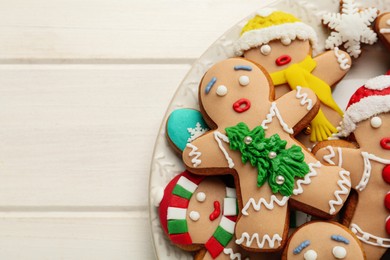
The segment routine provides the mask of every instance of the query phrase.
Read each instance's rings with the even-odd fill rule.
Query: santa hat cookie
[[[273,40],[281,40],[282,44],[289,45],[294,39],[306,40],[310,40],[312,46],[315,46],[317,41],[317,37],[314,29],[300,21],[299,19],[292,15],[281,11],[276,11],[272,9],[263,9],[258,11],[256,15],[246,23],[241,32],[241,36],[235,44],[234,49],[236,56],[242,56],[243,52],[253,48],[258,47]]]
[[[366,120],[374,116],[382,113],[386,113],[390,111],[390,77],[389,72],[385,75],[379,76],[375,78],[368,80],[366,84],[358,89],[352,96],[348,104],[343,120],[339,129],[339,135],[345,137],[346,137],[356,129],[356,124],[364,120]],[[373,127],[381,122],[372,122]]]

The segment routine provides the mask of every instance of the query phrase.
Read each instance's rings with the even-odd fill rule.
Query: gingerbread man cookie
[[[390,13],[382,13],[377,19],[375,25],[375,29],[379,36],[379,37],[387,48],[390,49]]]
[[[276,97],[279,97],[291,90],[295,90],[297,86],[306,87],[314,91],[321,103],[321,108],[316,117],[312,121],[307,133],[311,133],[310,140],[313,142],[325,140],[330,136],[337,131],[336,127],[342,118],[343,112],[332,98],[331,87],[338,83],[345,75],[349,70],[351,66],[351,60],[348,54],[337,49],[331,51],[325,52],[318,56],[312,58],[312,49],[316,47],[317,37],[315,31],[310,27],[291,14],[271,9],[265,9],[259,11],[255,17],[250,20],[242,29],[241,36],[235,44],[235,53],[239,56],[243,55],[244,57],[261,65],[271,74],[272,81],[276,87]],[[307,141],[301,140],[306,144],[312,146]],[[309,139],[303,136],[298,139]]]
[[[317,113],[319,104],[314,93],[308,89],[299,87],[274,101],[274,90],[270,78],[263,68],[248,60],[240,58],[232,58],[218,63],[206,72],[199,87],[199,98],[201,111],[207,124],[213,129],[188,144],[183,153],[183,160],[188,170],[196,174],[211,175],[232,174],[235,178],[239,206],[242,210],[234,232],[237,237],[236,243],[247,249],[254,251],[276,251],[282,249],[286,241],[288,230],[288,205],[317,216],[330,218],[336,214],[342,206],[349,193],[350,187],[349,173],[338,167],[324,166],[297,142],[292,135],[303,128]]]
[[[352,189],[356,190],[357,196],[353,196],[347,208],[344,222],[358,237],[362,242],[368,259],[379,259],[390,246],[390,194],[390,132],[390,76],[386,75],[371,79],[354,93],[350,100],[341,125],[340,135],[354,139],[356,145],[341,141],[329,141],[321,143],[313,150],[318,158],[325,162],[342,167],[351,172]]]
[[[328,259],[326,260],[337,259],[362,260],[366,259],[361,243],[354,234],[345,227],[336,222],[313,221],[305,224],[300,227],[292,234],[284,251],[282,259],[285,260],[299,260],[303,259],[305,260]]]

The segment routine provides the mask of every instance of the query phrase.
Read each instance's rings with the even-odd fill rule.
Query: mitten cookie
[[[382,13],[377,19],[375,25],[376,32],[378,33],[379,37],[387,48],[390,49],[390,13]]]
[[[241,216],[236,225],[235,233],[237,238],[236,243],[247,249],[255,251],[280,251],[285,244],[288,231],[288,202],[293,207],[317,216],[330,218],[338,212],[349,193],[350,186],[349,173],[336,166],[324,166],[297,142],[292,136],[303,128],[317,113],[319,104],[315,95],[311,90],[299,87],[278,99],[274,100],[274,89],[268,74],[259,65],[241,58],[232,58],[218,63],[206,72],[199,88],[199,98],[201,111],[207,124],[213,129],[188,144],[183,153],[183,160],[188,170],[196,174],[211,175],[232,174],[235,179]]]
[[[282,259],[285,260],[298,260],[303,259],[308,260],[325,259],[329,260],[336,259],[362,260],[366,259],[361,244],[355,235],[345,227],[335,222],[315,221],[317,222],[310,222],[300,227],[293,233],[289,239],[288,244],[284,251]]]
[[[332,98],[331,87],[341,80],[349,70],[351,66],[351,60],[348,54],[337,49],[323,53],[316,57],[312,58],[312,48],[316,48],[317,37],[314,30],[294,16],[287,13],[270,9],[266,9],[258,12],[256,16],[250,20],[243,28],[239,39],[235,44],[235,53],[239,56],[243,55],[244,57],[261,65],[271,74],[271,79],[276,88],[277,93],[276,97],[279,97],[290,90],[296,90],[297,86],[309,88],[317,95],[321,104],[321,108],[315,118],[310,122],[310,127],[306,132],[311,133],[310,140],[313,142],[325,140],[330,136],[337,131],[336,127],[342,118],[343,112]],[[302,136],[298,139],[309,145],[307,141],[308,137]]]
[[[362,242],[368,259],[379,259],[390,246],[390,197],[389,193],[390,187],[390,105],[390,76],[385,75],[371,79],[354,93],[350,100],[341,125],[340,134],[345,137],[349,136],[355,140],[357,144],[355,147],[345,147],[345,142],[337,141],[320,143],[313,151],[319,159],[327,163],[340,166],[351,172],[351,182],[358,195],[358,199],[352,199],[347,208],[347,213],[343,221]]]

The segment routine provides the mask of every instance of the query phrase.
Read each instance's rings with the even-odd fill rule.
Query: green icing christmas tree
[[[291,196],[294,188],[295,178],[303,178],[309,171],[309,166],[304,162],[305,157],[300,146],[294,145],[286,150],[287,141],[281,139],[279,135],[275,134],[268,138],[265,137],[265,132],[263,127],[259,126],[250,131],[248,127],[245,123],[240,123],[233,127],[225,128],[230,144],[230,149],[241,151],[242,163],[250,162],[252,166],[256,167],[258,172],[257,183],[260,188],[267,180],[274,194],[278,192],[284,196]]]

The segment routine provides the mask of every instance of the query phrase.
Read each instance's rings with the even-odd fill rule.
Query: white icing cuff
[[[243,232],[245,233],[242,233],[241,238],[236,240],[236,244],[241,245],[243,245],[247,247],[251,247],[254,241],[256,244],[254,245],[261,249],[264,248],[267,243],[269,247],[270,248],[275,248],[275,243],[278,242],[278,248],[281,244],[282,239],[279,234],[274,234],[272,238],[267,234],[266,234],[260,239],[258,233],[254,233],[250,238],[250,236],[247,232]],[[243,242],[246,240],[246,243]]]

